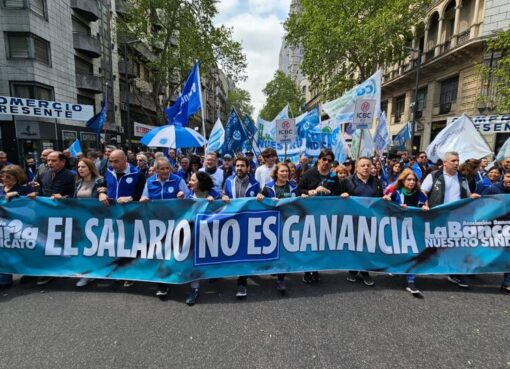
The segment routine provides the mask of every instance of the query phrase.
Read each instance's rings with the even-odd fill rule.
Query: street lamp
[[[127,127],[127,138],[129,141],[128,145],[129,149],[132,149],[131,121],[130,114],[130,100],[129,77],[128,54],[128,50],[127,46],[141,42],[140,40],[132,40],[130,41],[126,41],[123,43],[124,53],[125,76],[126,82],[126,89],[127,87],[126,96],[126,103]]]
[[[413,113],[413,117],[411,129],[411,142],[410,146],[411,150],[411,154],[414,154],[413,145],[414,138],[416,127],[416,120],[418,105],[418,92],[420,75],[420,71],[422,55],[422,49],[416,49],[409,47],[404,47],[404,49],[413,52],[418,53],[416,65],[415,89],[414,94]]]

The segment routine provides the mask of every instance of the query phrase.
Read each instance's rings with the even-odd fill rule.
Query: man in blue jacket
[[[229,203],[231,198],[232,199],[251,197],[256,197],[260,190],[260,185],[250,173],[250,163],[248,159],[244,157],[238,157],[235,161],[235,174],[227,178],[225,181],[222,200],[226,203]],[[247,297],[247,276],[239,276],[237,283],[237,290],[236,297],[240,299]]]
[[[177,175],[172,173],[171,165],[168,159],[164,157],[160,157],[155,160],[156,175],[155,174],[147,179],[145,185],[140,201],[142,203],[151,200],[157,200],[183,198],[187,197],[188,189],[184,179]],[[156,296],[162,299],[168,295],[168,284],[160,283],[156,292]]]
[[[106,188],[98,188],[99,199],[104,205],[108,205],[110,200],[115,200],[118,204],[122,204],[140,200],[145,184],[145,176],[134,166],[128,163],[126,154],[121,150],[113,150],[108,158],[111,165],[107,170],[105,176]],[[124,281],[124,287],[130,287],[135,283],[132,281]]]

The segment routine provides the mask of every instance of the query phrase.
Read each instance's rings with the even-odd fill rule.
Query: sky
[[[248,67],[246,72],[248,79],[244,82],[240,82],[237,86],[248,91],[251,96],[252,104],[255,108],[254,117],[258,115],[265,101],[265,97],[262,91],[265,86],[273,77],[278,67],[278,60],[281,43],[284,32],[283,23],[286,19],[289,11],[290,0],[220,0],[217,5],[218,15],[215,20],[216,25],[222,24],[233,28],[233,36],[234,40],[241,42],[247,58]]]

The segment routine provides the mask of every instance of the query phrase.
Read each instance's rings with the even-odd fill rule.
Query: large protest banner
[[[43,197],[35,200],[19,199],[0,203],[0,272],[52,276],[78,276],[183,283],[198,279],[248,275],[287,273],[317,270],[366,270],[402,274],[456,274],[510,272],[510,195],[495,195],[476,200],[462,200],[427,211],[411,208],[404,210],[394,204],[380,199],[360,198],[296,198],[281,200],[266,199],[261,202],[251,199],[234,200],[227,205],[220,201],[208,202],[204,200],[164,200],[141,204],[134,203],[104,207],[95,199],[54,201]]]

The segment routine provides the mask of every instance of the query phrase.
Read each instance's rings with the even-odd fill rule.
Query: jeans
[[[5,285],[12,284],[13,281],[12,274],[0,274],[0,285]]]
[[[510,286],[510,273],[504,273],[504,276],[502,284],[505,286]]]
[[[408,284],[413,283],[415,283],[416,277],[416,275],[414,274],[408,274],[410,275],[406,275],[406,280]]]

